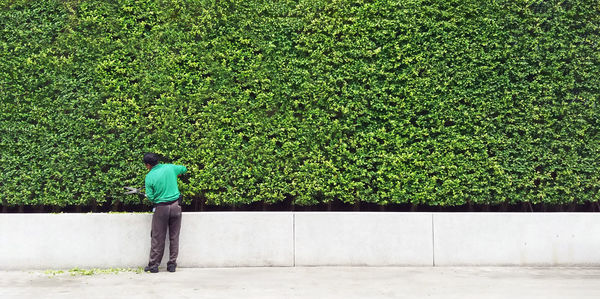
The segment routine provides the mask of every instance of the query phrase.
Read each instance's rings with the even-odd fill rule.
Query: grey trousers
[[[179,240],[180,229],[181,225],[182,211],[178,201],[168,205],[160,205],[156,206],[154,212],[152,220],[151,245],[150,256],[148,266],[159,266],[161,262],[164,253],[166,234],[168,228],[170,245],[169,250],[169,259],[168,264],[175,264],[178,256]]]

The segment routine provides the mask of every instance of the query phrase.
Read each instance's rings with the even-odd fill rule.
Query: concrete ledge
[[[1,214],[0,219],[0,269],[67,269],[75,267],[87,268],[136,267],[144,266],[149,262],[151,214]],[[178,264],[183,267],[283,266],[293,266],[293,213],[184,213],[180,235],[180,251]],[[162,265],[165,265],[168,258],[168,240]]]
[[[428,213],[369,213],[358,212],[354,213],[295,213],[295,230],[296,266],[331,266],[335,265],[356,266],[433,266],[432,214]]]
[[[150,246],[150,230],[151,214],[1,214],[0,219],[0,268],[5,269],[49,269],[83,267],[137,267],[147,264]]]
[[[184,213],[180,238],[180,252],[178,264],[187,267],[211,267],[268,266],[293,266],[294,255],[293,232],[293,213],[247,212],[212,212],[210,213]]]
[[[592,213],[402,213],[224,212],[205,213],[184,213],[180,242],[179,266],[184,267],[296,266],[475,266],[481,265],[544,266],[600,266],[600,214]],[[151,214],[0,214],[0,270],[23,269],[47,269],[134,267],[146,265],[149,253]],[[163,265],[169,252],[166,248]]]
[[[587,266],[600,265],[600,214],[590,213],[434,213],[435,264],[441,266],[452,266],[465,265],[469,266],[490,265],[533,266],[567,266],[582,265]]]

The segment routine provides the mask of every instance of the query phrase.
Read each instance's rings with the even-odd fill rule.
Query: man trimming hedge
[[[153,153],[146,153],[143,158],[144,163],[149,171],[145,178],[145,188],[147,198],[154,204],[151,233],[151,245],[150,256],[148,265],[144,270],[153,273],[157,273],[164,253],[165,241],[167,228],[169,232],[170,247],[169,250],[169,260],[167,266],[168,272],[175,272],[178,254],[179,236],[182,216],[180,203],[181,195],[178,188],[177,177],[188,171],[185,166],[169,164],[158,164],[159,156]]]

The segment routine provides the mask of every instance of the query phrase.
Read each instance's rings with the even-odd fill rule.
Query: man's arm
[[[146,196],[151,202],[155,202],[154,201],[155,196],[153,186],[147,181],[149,180],[145,180],[145,186]]]
[[[175,171],[177,176],[181,176],[183,174],[187,172],[187,168],[185,166],[181,165],[175,165]]]

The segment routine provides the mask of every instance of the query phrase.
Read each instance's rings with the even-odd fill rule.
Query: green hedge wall
[[[596,0],[547,1],[529,0],[334,0],[229,0],[119,0],[3,0],[0,5],[0,195],[3,205],[84,205],[117,202],[134,205],[140,199],[121,195],[124,185],[141,186],[146,172],[140,158],[145,151],[157,152],[190,169],[189,183],[181,185],[187,201],[198,198],[217,206],[261,202],[269,204],[291,199],[296,206],[331,202],[452,206],[467,204],[588,203],[600,200],[600,3]]]

